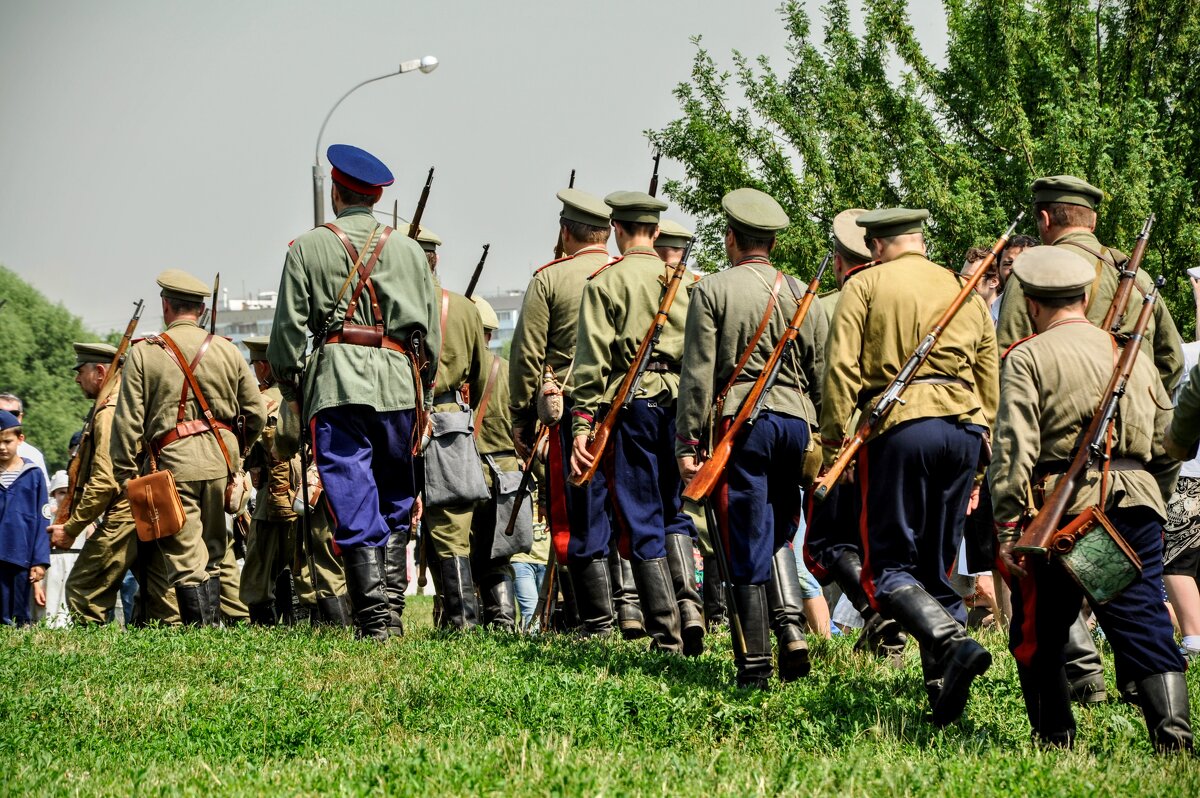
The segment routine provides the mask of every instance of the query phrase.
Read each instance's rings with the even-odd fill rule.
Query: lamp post
[[[428,74],[438,66],[439,62],[435,56],[426,56],[422,58],[405,61],[400,64],[398,70],[363,81],[353,87],[339,98],[326,115],[319,130],[314,153],[314,161],[312,169],[314,213],[315,227],[324,223],[324,182],[320,164],[320,146],[325,128],[332,115],[344,100],[358,89],[368,84],[394,76],[416,71]]]

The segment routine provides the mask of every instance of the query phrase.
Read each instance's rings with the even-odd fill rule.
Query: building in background
[[[488,348],[494,351],[500,351],[513,336],[517,319],[519,316],[525,292],[521,290],[510,290],[498,295],[481,297],[492,306],[497,315],[500,326],[493,336]]]

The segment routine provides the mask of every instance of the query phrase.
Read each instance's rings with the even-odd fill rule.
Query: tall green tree
[[[779,199],[794,221],[776,248],[782,266],[809,275],[826,248],[831,218],[844,208],[901,205],[930,208],[932,256],[955,266],[970,245],[991,244],[1018,210],[1029,206],[1028,184],[1037,176],[1071,172],[1106,190],[1097,232],[1103,242],[1128,251],[1149,212],[1158,216],[1144,268],[1167,276],[1166,296],[1181,327],[1191,328],[1195,311],[1184,269],[1197,265],[1200,236],[1200,89],[1200,3],[1183,0],[1089,0],[945,0],[948,45],[942,59],[930,58],[915,36],[905,0],[863,0],[863,34],[853,32],[848,0],[827,0],[820,35],[815,35],[802,2],[786,1],[779,11],[788,36],[789,63],[783,67],[734,51],[726,68],[698,43],[690,80],[674,89],[683,114],[664,129],[646,133],[654,145],[686,167],[686,179],[666,183],[666,195],[699,219],[701,262],[711,268],[721,262],[719,199],[725,191],[749,184]],[[1021,232],[1036,233],[1029,217]]]

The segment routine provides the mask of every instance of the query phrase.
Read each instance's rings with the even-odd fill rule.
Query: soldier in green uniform
[[[609,450],[601,455],[618,542],[630,556],[647,631],[657,649],[695,656],[703,651],[704,617],[695,578],[693,558],[694,525],[683,510],[678,470],[673,467],[675,428],[674,405],[678,389],[688,298],[686,290],[678,291],[662,334],[650,357],[638,394],[621,410]],[[603,406],[611,402],[656,314],[672,272],[653,249],[660,214],[667,204],[642,192],[619,191],[604,198],[612,211],[613,228],[622,256],[593,274],[583,292],[576,343],[572,420],[573,433],[572,470],[578,474],[591,466],[593,459],[587,448],[589,436]],[[608,541],[591,541],[601,556],[607,557]]]
[[[265,423],[266,409],[255,380],[237,347],[225,339],[208,333],[198,325],[210,288],[193,276],[177,269],[159,274],[165,331],[131,346],[123,372],[110,446],[114,479],[119,486],[155,466],[173,472],[187,520],[176,535],[160,539],[152,545],[165,560],[168,580],[174,586],[183,624],[219,624],[221,600],[220,568],[227,551],[228,531],[224,509],[224,493],[230,474],[240,466],[241,446],[233,430],[241,418],[247,439],[257,439]],[[194,375],[203,399],[186,388],[185,365]],[[200,408],[204,404],[212,411],[208,422]],[[150,457],[138,457],[143,448]]]

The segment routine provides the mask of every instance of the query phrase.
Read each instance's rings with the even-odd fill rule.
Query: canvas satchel
[[[491,560],[506,559],[515,554],[530,552],[533,542],[532,502],[530,496],[532,488],[527,488],[518,511],[512,535],[505,535],[517,495],[523,481],[523,471],[501,471],[492,457],[488,456],[485,460],[492,475],[495,489],[492,499],[495,507],[495,523],[490,556]]]

